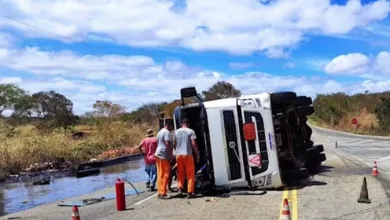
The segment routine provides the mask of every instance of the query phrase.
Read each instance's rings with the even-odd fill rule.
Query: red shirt
[[[156,159],[154,155],[156,151],[157,147],[157,138],[153,137],[147,137],[142,140],[140,144],[145,149],[145,153],[144,158],[145,164],[154,164],[156,163]]]

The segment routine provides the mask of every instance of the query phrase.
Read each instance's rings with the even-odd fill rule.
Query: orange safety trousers
[[[158,195],[166,195],[167,193],[167,188],[170,172],[170,165],[169,160],[157,158],[156,157],[157,176]]]
[[[177,165],[178,185],[179,189],[183,189],[184,182],[185,178],[185,175],[187,178],[187,192],[190,193],[194,193],[195,183],[195,174],[194,159],[192,155],[177,155],[176,158]]]

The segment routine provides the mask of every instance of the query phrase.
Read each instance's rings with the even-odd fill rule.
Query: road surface
[[[390,137],[380,137],[370,136],[356,135],[343,132],[338,132],[326,129],[316,127],[312,126],[316,133],[320,134],[322,136],[330,142],[334,144],[335,148],[337,142],[337,148],[355,157],[364,163],[368,166],[373,166],[374,161],[377,161],[378,166],[382,174],[390,174]]]
[[[263,195],[230,195],[229,197],[197,198],[191,200],[183,199],[157,200],[156,195],[149,192],[143,193],[138,196],[127,196],[127,211],[117,213],[114,200],[107,201],[79,208],[81,220],[105,219],[109,220],[119,219],[168,219],[172,220],[187,219],[202,219],[213,220],[222,219],[226,220],[233,219],[279,219],[283,198],[288,198],[290,206],[291,215],[293,220],[300,219],[314,220],[319,219],[370,219],[381,220],[390,219],[390,210],[389,199],[385,191],[390,188],[386,185],[387,177],[383,172],[388,172],[385,158],[377,164],[382,169],[379,177],[371,176],[370,160],[383,158],[387,157],[387,151],[380,148],[386,143],[367,142],[367,138],[353,137],[329,131],[313,128],[313,141],[317,144],[324,144],[327,160],[324,164],[322,172],[315,176],[304,186],[300,188],[268,191]],[[0,220],[11,219],[44,219],[66,220],[71,219],[71,207],[59,207],[54,203],[44,205],[0,218]],[[372,203],[368,204],[357,203],[364,177],[367,177],[368,193]],[[85,198],[97,197],[113,191],[112,187],[104,190],[80,197]],[[338,148],[335,148],[334,141],[339,141]],[[141,188],[144,184],[138,184],[135,186]],[[367,150],[365,154],[362,150]]]

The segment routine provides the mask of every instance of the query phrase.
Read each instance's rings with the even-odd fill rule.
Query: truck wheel
[[[301,117],[310,115],[314,113],[314,107],[312,106],[300,106],[302,107],[298,107],[297,110],[297,114]]]
[[[310,140],[306,140],[305,145],[306,143],[306,148],[311,148],[314,144],[314,142],[309,139]]]
[[[309,148],[306,149],[307,152],[311,155],[317,155],[324,151],[324,149],[323,145],[314,145],[313,147]]]
[[[308,106],[312,104],[312,98],[310,97],[302,96],[298,96],[296,99],[296,106]]]
[[[302,169],[298,169],[292,170],[284,171],[282,175],[285,182],[289,185],[291,185],[298,181],[301,181],[306,179],[310,177],[308,169],[304,168],[300,168]]]
[[[311,127],[306,124],[305,123],[305,128],[307,137],[310,138],[312,134],[312,130]]]
[[[296,93],[292,92],[279,92],[275,93],[271,93],[270,98],[271,96],[271,103],[274,105],[281,105],[290,103],[294,103],[296,99]]]
[[[306,167],[308,170],[310,174],[314,174],[318,173],[318,170],[322,162],[326,160],[326,158],[325,154],[321,153],[317,154],[315,154],[310,156]]]

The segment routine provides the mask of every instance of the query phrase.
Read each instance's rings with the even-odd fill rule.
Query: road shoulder
[[[348,157],[348,155],[341,153],[330,143],[320,135],[312,133],[315,144],[324,144],[327,160],[323,163],[324,170],[313,178],[314,186],[304,188],[298,192],[299,202],[299,219],[372,219],[375,215],[375,219],[390,219],[390,208],[388,199],[386,193],[379,180],[371,175],[371,168],[353,158]],[[361,191],[364,177],[366,177],[368,193],[371,204],[357,203]]]

